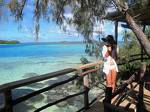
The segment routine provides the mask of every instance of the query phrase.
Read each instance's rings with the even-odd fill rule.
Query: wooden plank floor
[[[104,112],[103,103],[102,102],[104,98],[99,99],[101,100],[95,102],[88,110],[85,111],[87,112]],[[146,108],[149,112],[150,108],[150,91],[145,88],[144,89],[144,103],[146,107]],[[131,101],[129,99],[131,98],[129,97],[125,98],[120,104],[120,106],[126,107],[125,106]],[[136,112],[136,104],[134,103],[130,105],[130,108],[134,109]],[[112,103],[116,100],[118,99],[116,95],[116,99],[115,97],[112,101]],[[138,91],[139,87],[140,86],[138,86],[134,89]]]

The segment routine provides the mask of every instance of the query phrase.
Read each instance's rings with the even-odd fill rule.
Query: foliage
[[[100,41],[96,42],[88,43],[86,43],[86,47],[85,52],[86,53],[90,56],[93,56],[97,58],[101,57],[101,50],[103,43]]]
[[[43,17],[45,18],[43,19],[49,20],[51,17],[52,16],[54,21],[59,25],[64,26],[67,24],[73,24],[80,33],[84,35],[84,36],[87,40],[92,38],[93,33],[94,25],[102,20],[102,16],[103,18],[108,12],[107,8],[111,8],[115,7],[114,0],[34,0],[31,2],[34,2],[33,10],[34,14],[35,22],[39,22],[39,19]],[[17,20],[22,19],[23,19],[23,11],[28,4],[29,4],[28,0],[0,0],[0,4],[5,6],[6,3],[6,5],[10,10],[13,16],[15,16]],[[147,0],[138,0],[136,5],[141,4],[139,5],[145,7],[150,2]],[[73,17],[69,18],[66,16],[65,15],[65,10],[66,8],[69,9],[72,16]],[[125,2],[128,0],[125,0],[121,2]]]
[[[10,41],[0,40],[0,44],[19,44],[21,42],[17,41]]]
[[[141,64],[141,59],[140,61],[141,55],[135,56],[133,55],[140,54],[141,54],[141,46],[138,42],[134,34],[132,34],[134,33],[130,31],[126,31],[123,33],[124,37],[124,43],[120,45],[119,54],[119,63],[126,63],[123,65],[119,66],[119,70],[121,74],[121,76],[119,76],[123,79],[126,79],[132,74],[136,71],[135,70],[139,69]],[[150,29],[148,26],[145,32],[147,34],[148,38],[149,36],[148,37]],[[134,61],[129,63],[129,61],[133,60],[136,59],[140,59],[136,61]],[[148,64],[150,64],[150,61],[146,60],[145,62]],[[146,56],[145,56],[143,57],[148,57]]]
[[[65,30],[66,26],[69,25],[73,25],[79,33],[83,34],[83,35],[85,39],[85,43],[90,43],[86,46],[90,48],[87,49],[93,48],[94,44],[92,47],[93,42],[91,41],[93,40],[94,26],[95,24],[99,24],[102,19],[101,20],[102,15],[105,15],[107,11],[106,10],[108,7],[111,2],[112,4],[112,0],[34,0],[33,13],[34,11],[35,35],[37,39],[38,39],[40,27],[40,20],[42,17],[46,20],[49,21],[49,19],[51,19],[57,23],[61,28]],[[11,14],[15,17],[17,21],[19,21],[23,19],[23,11],[28,4],[29,3],[28,0],[1,0],[10,10]],[[70,18],[69,19],[66,15],[65,10],[67,9],[71,12],[68,12],[73,16]]]
[[[119,53],[119,61],[126,64],[122,65],[119,69],[120,69],[120,71],[124,72],[122,71],[130,72],[132,73],[138,64],[136,64],[140,61],[137,62],[131,63],[128,62],[132,59],[131,58],[130,56],[135,54],[139,54],[140,52],[140,46],[141,45],[137,44],[137,41],[134,34],[133,33],[128,31],[129,32],[125,31],[124,36],[124,41],[125,43],[120,46]]]
[[[129,56],[137,53],[140,53],[140,47],[141,47],[136,38],[134,34],[133,33],[133,32],[125,30],[123,33],[123,42],[125,42],[118,47],[120,47],[119,52],[119,56],[125,58],[129,58]]]
[[[146,29],[145,34],[146,32],[146,34],[150,41],[150,26],[147,26]]]

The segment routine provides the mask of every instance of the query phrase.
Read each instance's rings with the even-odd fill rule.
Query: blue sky
[[[29,3],[24,10],[24,18],[22,22],[15,22],[13,17],[10,14],[8,10],[6,10],[7,15],[4,16],[0,21],[0,40],[18,40],[21,42],[35,42],[36,40],[35,36],[34,35],[34,31],[33,14],[33,3]],[[68,26],[68,29],[73,29],[72,31],[64,32],[60,29],[58,25],[57,25],[52,21],[48,22],[41,19],[40,24],[39,42],[50,42],[67,41],[79,41],[83,40],[83,37],[81,35],[74,31],[74,30],[73,26]],[[114,23],[112,22],[104,22],[104,23],[101,27],[105,35],[110,34],[114,35]],[[119,26],[119,31],[118,29],[119,35],[120,38],[121,36],[121,32],[124,30]],[[66,16],[71,16],[71,14],[66,9]],[[99,30],[99,25],[94,27]],[[98,34],[94,34],[95,37]]]

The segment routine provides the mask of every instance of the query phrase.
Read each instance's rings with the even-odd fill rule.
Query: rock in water
[[[32,77],[40,75],[39,74],[32,72],[34,73],[30,72],[32,73],[26,73],[23,77],[23,78],[27,78]]]
[[[58,103],[57,106],[60,107],[64,107],[69,103],[67,101],[63,101],[63,102]]]

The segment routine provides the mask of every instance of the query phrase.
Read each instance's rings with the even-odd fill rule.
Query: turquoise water
[[[65,69],[63,68],[73,67],[77,66],[80,62],[80,58],[84,56],[87,57],[89,57],[84,53],[85,47],[83,44],[15,44],[13,45],[0,45],[0,84],[3,84],[9,82],[14,81],[25,78],[30,77],[36,75],[40,75],[46,73],[52,72],[58,70]]]
[[[19,44],[13,45],[0,45],[0,85],[6,83],[34,76],[40,75],[67,68],[71,68],[76,67],[81,65],[80,61],[81,57],[85,57],[89,60],[95,60],[95,58],[90,57],[85,54],[85,45],[83,44]],[[58,88],[58,89],[50,91],[47,91],[47,93],[40,94],[37,98],[31,99],[18,105],[14,107],[14,111],[17,112],[33,112],[34,109],[46,104],[48,98],[50,97],[54,97],[50,95],[57,92],[55,91],[62,90]],[[64,107],[60,107],[56,105],[46,109],[41,112],[72,112],[77,111],[81,106],[82,108],[83,102],[81,101],[81,102],[74,100],[71,99],[72,105],[68,104]],[[52,83],[50,82],[49,83],[43,82],[39,82],[36,84],[31,86],[29,85],[25,87],[21,88],[17,88],[17,89],[13,91],[13,98],[15,98],[28,93],[32,91],[34,91],[42,87],[47,86],[47,84]],[[2,99],[4,99],[3,98],[0,93],[0,106],[4,103]],[[50,81],[55,82],[61,78],[55,79],[55,78]],[[67,94],[72,94],[72,91],[71,93],[67,92]],[[83,100],[82,96],[81,98],[77,99]],[[66,92],[62,94],[66,95]]]

